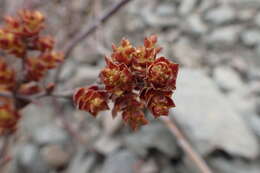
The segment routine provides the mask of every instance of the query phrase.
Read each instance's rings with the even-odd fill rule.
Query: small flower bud
[[[148,67],[147,71],[146,78],[148,82],[152,87],[157,88],[170,90],[173,89],[173,90],[176,89],[176,80],[179,66],[178,65],[163,57],[161,57],[157,59]]]
[[[42,91],[42,88],[35,82],[28,82],[30,83],[25,83],[21,85],[18,91],[20,94],[25,95],[31,95],[36,94]]]
[[[44,18],[43,14],[38,11],[22,10],[19,12],[19,16],[20,16],[23,23],[23,34],[27,36],[32,36],[36,35],[43,29],[44,25],[45,18]]]
[[[117,47],[113,44],[112,46],[113,52],[111,56],[113,60],[114,61],[120,63],[124,63],[126,65],[130,65],[132,60],[132,54],[135,50],[135,48],[130,44],[129,40],[125,39],[123,39],[122,38],[121,43],[119,47]]]
[[[77,90],[74,94],[73,99],[76,106],[79,110],[84,110],[88,112],[92,115],[96,117],[98,113],[98,112],[109,109],[108,105],[107,104],[107,94],[105,91],[101,90],[99,90],[98,86],[92,86],[88,88],[81,88]]]
[[[105,85],[106,90],[107,90],[112,93],[119,96],[123,94],[126,91],[130,91],[133,87],[133,80],[132,75],[128,67],[124,64],[117,64],[113,63],[110,59],[106,58],[106,60],[107,66],[101,71],[100,76],[102,81]]]
[[[54,43],[55,43],[53,38],[50,36],[42,36],[36,39],[34,44],[35,44],[37,50],[44,52],[45,51],[51,51],[53,49]]]

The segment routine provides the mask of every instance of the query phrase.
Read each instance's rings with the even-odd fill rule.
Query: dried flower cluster
[[[4,57],[0,57],[0,92],[4,92],[9,93],[16,97],[19,95],[32,95],[40,92],[43,88],[39,82],[43,79],[48,70],[55,68],[60,63],[63,61],[63,54],[53,50],[54,45],[54,41],[52,37],[39,34],[45,28],[45,17],[38,11],[21,10],[16,17],[8,16],[4,18],[5,24],[0,29],[0,51],[5,52],[6,56]],[[5,132],[15,130],[19,117],[17,105],[17,100],[13,98],[7,98],[2,96],[0,99],[0,134]],[[12,60],[19,61],[21,65],[21,69],[16,67],[14,71],[7,62],[13,63]],[[11,55],[18,59],[10,59]]]
[[[143,111],[146,107],[151,111],[155,118],[164,115],[168,115],[170,108],[175,107],[175,105],[171,97],[176,87],[176,81],[179,65],[164,57],[157,57],[157,55],[162,49],[156,45],[157,41],[157,37],[156,34],[144,39],[144,46],[135,47],[126,39],[122,39],[121,44],[118,46],[112,45],[113,52],[110,57],[105,58],[107,66],[100,72],[100,77],[102,85],[97,85],[85,88],[81,88],[76,91],[74,95],[74,102],[78,109],[87,111],[88,112],[95,116],[101,111],[109,109],[108,102],[110,99],[114,104],[112,111],[113,118],[121,111],[124,122],[130,125],[132,129],[136,129],[141,125],[147,124],[148,122]]]

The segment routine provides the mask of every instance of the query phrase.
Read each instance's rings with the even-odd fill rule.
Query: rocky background
[[[181,64],[181,69],[177,83],[177,90],[174,97],[177,107],[173,109],[170,116],[174,117],[195,149],[203,156],[214,172],[219,173],[260,173],[260,159],[259,155],[260,143],[260,19],[260,0],[133,0],[89,38],[77,46],[62,72],[60,89],[69,89],[89,84],[97,78],[98,71],[104,66],[104,55],[111,53],[111,43],[118,43],[123,36],[135,44],[140,44],[144,37],[154,33],[158,35],[160,44],[164,48],[162,54]],[[14,139],[9,148],[12,159],[0,172],[7,173],[194,173],[199,172],[178,146],[176,140],[166,127],[157,120],[151,120],[151,124],[142,128],[137,132],[133,132],[121,122],[120,118],[112,120],[109,112],[105,112],[96,119],[83,112],[75,110],[70,102],[66,100],[57,100],[63,104],[59,110],[52,99],[46,98],[28,106],[22,111],[23,117]],[[60,49],[76,34],[93,23],[103,12],[119,0],[31,0],[0,0],[0,16],[7,14],[14,14],[16,10],[33,4],[32,8],[40,10],[47,16],[48,32],[54,35]]]

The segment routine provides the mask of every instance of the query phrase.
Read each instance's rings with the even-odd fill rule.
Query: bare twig
[[[111,17],[117,12],[124,6],[129,2],[132,0],[122,0],[116,4],[110,9],[106,12],[95,22],[86,30],[80,33],[73,38],[71,40],[64,48],[64,58],[66,59],[68,58],[75,47],[89,36],[102,24],[103,24]],[[56,74],[55,72],[54,83],[58,84],[59,76],[64,66],[64,62],[57,70]]]
[[[202,173],[213,173],[201,156],[196,152],[186,139],[181,131],[177,126],[174,121],[172,121],[167,117],[162,117],[161,119],[166,126],[170,131],[177,139],[178,142],[180,146],[187,155],[191,161],[195,164]]]
[[[8,150],[10,142],[10,136],[11,135],[7,134],[1,138],[3,138],[3,143],[0,153],[0,170],[10,159],[10,157],[8,157]]]

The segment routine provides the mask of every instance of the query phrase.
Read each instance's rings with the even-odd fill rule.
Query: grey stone
[[[69,80],[66,82],[67,88],[72,88],[76,86],[88,85],[93,84],[98,77],[99,73],[101,68],[96,68],[89,66],[79,66],[76,71],[74,76]],[[76,85],[72,87],[71,85]]]
[[[236,15],[234,9],[228,6],[220,6],[220,7],[210,10],[205,14],[205,20],[210,23],[217,25],[220,25],[232,22],[233,21],[236,19]]]
[[[234,4],[233,2],[234,6],[235,6],[239,8],[251,8],[255,9],[260,8],[260,4],[258,0],[234,0]]]
[[[258,173],[260,169],[258,163],[250,163],[244,162],[241,160],[231,160],[231,161],[220,158],[215,158],[213,159],[209,160],[210,164],[215,172],[224,173]]]
[[[158,173],[159,171],[159,169],[157,165],[155,160],[153,159],[151,159],[141,165],[141,168],[139,170],[140,173]]]
[[[222,149],[232,155],[236,155],[247,158],[252,159],[257,157],[259,153],[259,147],[256,139],[252,132],[240,116],[231,105],[232,103],[222,95],[212,80],[205,75],[203,71],[199,70],[182,69],[179,74],[177,84],[177,88],[174,99],[177,107],[171,111],[173,115],[181,126],[194,146],[196,147],[201,154],[205,155],[212,152],[217,148]]]
[[[40,155],[39,149],[34,145],[30,144],[28,144],[18,147],[18,151],[16,155],[17,170],[18,172],[29,173],[48,173],[49,171],[49,169],[45,162],[42,159]]]
[[[184,29],[187,30],[187,31],[195,36],[200,36],[205,34],[208,30],[208,28],[206,24],[204,23],[203,22],[198,14],[195,14],[191,15],[191,16],[187,18],[187,27],[186,25]]]
[[[255,29],[249,29],[251,30],[247,30],[241,33],[241,40],[244,45],[250,47],[255,46],[260,43],[260,31]]]
[[[135,172],[135,166],[138,162],[138,160],[136,156],[132,153],[126,150],[125,150],[110,154],[112,155],[107,156],[109,157],[106,159],[102,170],[101,173],[123,173],[121,172],[127,173],[131,173]]]
[[[135,152],[140,155],[144,156],[146,155],[149,148],[154,148],[160,151],[166,155],[173,157],[178,157],[180,153],[175,139],[169,131],[161,124],[156,122],[144,127],[138,132],[131,135],[126,138],[126,144],[129,149]]]
[[[260,57],[259,59],[260,55],[260,42],[256,47],[255,49],[256,53],[256,54],[253,58],[254,65],[256,65],[257,69],[260,65]]]
[[[68,173],[75,173],[73,172],[80,173],[86,173],[90,172],[94,164],[95,164],[96,158],[94,154],[88,154],[87,156],[85,149],[81,148],[79,148],[78,151],[70,163],[70,164],[67,170]]]
[[[40,152],[43,159],[49,166],[56,169],[60,168],[64,168],[68,163],[70,158],[70,153],[64,149],[59,145],[48,145],[44,147],[43,147]]]
[[[169,3],[168,4],[164,3],[163,3],[157,7],[155,13],[159,14],[157,15],[163,17],[167,16],[165,17],[170,16],[174,16],[176,12],[176,7],[173,5]]]
[[[180,15],[185,16],[192,12],[192,11],[195,7],[198,1],[199,0],[182,0],[180,6],[178,10],[179,10]]]
[[[222,47],[226,48],[227,46],[229,47],[234,46],[238,39],[238,35],[241,30],[241,27],[236,25],[232,26],[229,26],[218,28],[214,30],[205,38],[205,40],[208,44],[209,46],[214,47]]]
[[[255,115],[251,115],[249,118],[249,122],[251,127],[258,138],[260,139],[260,119],[259,115],[253,114]]]
[[[201,63],[203,57],[203,53],[204,51],[203,47],[195,47],[198,45],[194,45],[190,40],[185,38],[181,38],[174,44],[172,44],[172,53],[179,61],[180,62],[184,65],[190,67],[199,66]]]
[[[259,116],[260,114],[260,97],[257,97],[256,101],[255,110],[256,108],[256,112]]]
[[[53,121],[54,117],[53,119],[54,112],[51,106],[50,105],[51,100],[47,98],[45,99],[38,100],[40,104],[30,104],[23,109],[22,109],[21,113],[23,117],[20,124],[21,129],[25,131],[25,133],[29,134],[33,133],[32,129],[35,129],[41,126],[48,124]]]
[[[242,87],[233,92],[226,95],[228,100],[233,104],[231,106],[235,109],[237,113],[239,113],[244,120],[249,124],[251,116],[253,116],[255,113],[255,105],[256,101],[255,97],[252,97],[248,86],[243,87],[245,88]]]
[[[33,141],[34,141],[39,145],[54,144],[58,144],[63,145],[67,144],[70,140],[70,139],[67,133],[63,129],[56,127],[58,126],[52,125],[45,125],[47,126],[40,127],[36,129],[32,132],[32,137]]]
[[[229,91],[238,90],[245,87],[244,85],[245,85],[242,81],[240,77],[236,71],[235,71],[231,68],[227,66],[221,66],[216,68],[215,68],[213,73],[213,77],[219,87],[224,91]]]
[[[173,166],[169,165],[165,167],[163,167],[162,172],[163,173],[176,173],[178,172],[174,169],[177,169]]]
[[[260,13],[259,13],[255,16],[255,20],[254,20],[256,25],[259,27],[260,27]]]
[[[104,135],[100,137],[99,137],[95,143],[94,145],[94,149],[100,153],[105,155],[114,152],[112,151],[116,151],[121,145],[121,141],[115,138],[110,137],[105,135]]]
[[[141,11],[141,15],[145,23],[146,23],[151,26],[156,27],[174,27],[178,26],[179,22],[178,18],[174,15],[161,16],[162,14],[155,13],[153,8],[145,8]]]

